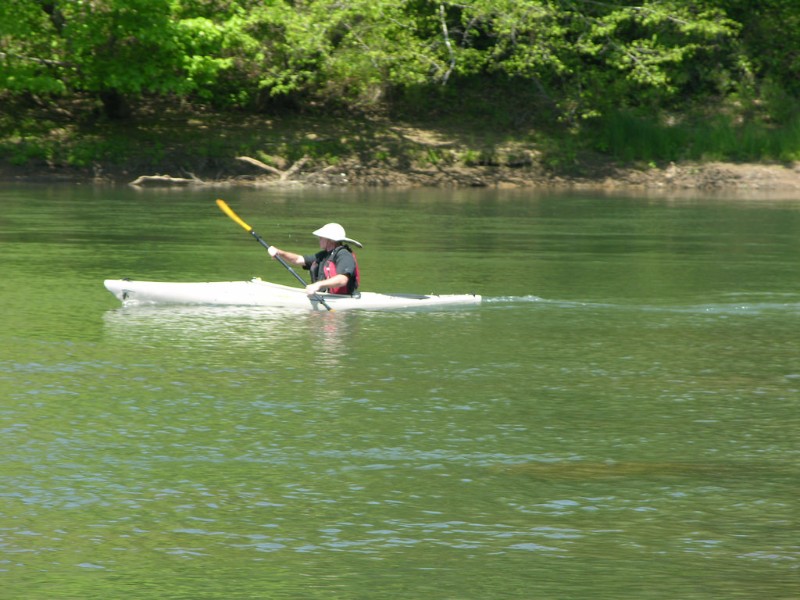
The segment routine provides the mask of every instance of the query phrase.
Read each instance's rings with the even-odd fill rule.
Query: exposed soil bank
[[[207,178],[203,175],[176,173],[130,175],[123,170],[110,174],[76,170],[41,168],[0,168],[0,182],[67,182],[83,184],[128,185],[141,176],[140,186],[247,186],[251,187],[284,185],[402,187],[483,187],[503,189],[524,188],[603,190],[610,192],[636,191],[645,192],[780,192],[800,198],[800,165],[711,163],[672,164],[662,168],[633,169],[610,165],[594,165],[577,169],[570,175],[551,173],[532,164],[520,167],[498,166],[452,167],[394,169],[386,167],[353,163],[319,168],[303,166],[285,176],[290,169],[281,173],[268,173],[256,168],[238,167],[219,177]]]
[[[397,171],[353,165],[348,168],[326,169],[321,172],[303,174],[300,179],[307,183],[321,185],[423,186],[452,187],[541,188],[588,189],[615,191],[629,190],[664,191],[757,191],[796,192],[800,199],[800,163],[789,165],[767,164],[712,163],[671,164],[663,168],[653,167],[644,169],[628,168],[610,164],[596,164],[579,167],[569,174],[554,173],[532,165],[521,167],[498,166],[446,167]]]

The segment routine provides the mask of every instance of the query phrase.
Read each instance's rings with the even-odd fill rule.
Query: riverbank
[[[701,161],[661,164],[622,164],[600,154],[588,152],[561,132],[507,131],[479,122],[402,122],[374,117],[286,115],[279,118],[165,110],[148,107],[127,123],[116,123],[89,119],[85,109],[22,113],[25,133],[7,123],[0,156],[0,182],[64,182],[80,184],[160,186],[257,186],[464,187],[623,190],[655,192],[730,191],[737,190],[800,194],[800,163],[780,164]]]
[[[138,172],[122,167],[109,171],[101,166],[91,169],[39,166],[37,167],[0,167],[0,181],[8,183],[66,183],[104,185],[166,186],[261,187],[278,186],[439,187],[462,188],[467,187],[598,190],[613,192],[631,191],[658,192],[763,192],[796,193],[800,198],[800,164],[743,164],[719,162],[674,164],[638,168],[610,163],[600,164],[575,165],[567,174],[531,164],[522,166],[495,165],[406,167],[402,168],[364,164],[356,161],[336,165],[301,165],[293,170],[291,165],[283,170],[266,170],[253,165],[251,169],[241,166],[219,171],[216,177],[210,173],[188,173],[181,169]]]

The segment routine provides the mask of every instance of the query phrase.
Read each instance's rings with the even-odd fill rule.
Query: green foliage
[[[761,81],[767,81],[779,86],[795,97],[800,96],[800,54],[797,50],[800,46],[800,4],[794,0],[719,0],[714,3],[731,18],[742,25],[738,41],[751,66],[755,78],[747,83],[758,87]]]
[[[594,148],[626,160],[662,161],[688,157],[753,155],[775,158],[796,157],[800,59],[800,4],[792,0],[645,0],[641,2],[573,0],[347,0],[6,0],[0,3],[0,97],[33,98],[44,104],[52,97],[95,96],[109,115],[125,116],[127,103],[143,98],[168,98],[246,112],[271,111],[282,105],[301,109],[400,110],[406,115],[524,134],[560,125],[569,135],[558,161],[579,152],[571,140],[583,137]],[[62,151],[56,145],[46,150],[28,141],[5,149],[13,154],[51,160]],[[316,141],[292,149],[293,154],[333,159],[342,149]],[[79,163],[107,150],[87,144],[67,160]],[[417,157],[428,164],[443,164],[456,158],[437,152]],[[482,151],[461,157],[467,163],[486,163]]]
[[[16,166],[21,166],[33,163],[33,164],[47,162],[52,158],[51,150],[48,146],[41,143],[38,137],[33,136],[29,137],[12,138],[0,144],[0,153],[6,156],[9,163]]]
[[[220,105],[257,106],[263,98],[291,97],[352,106],[374,106],[392,89],[457,84],[460,79],[501,73],[536,87],[571,120],[600,115],[611,106],[660,102],[699,93],[720,93],[751,64],[792,69],[797,65],[772,53],[769,62],[746,55],[738,36],[750,22],[740,2],[732,0],[652,0],[639,4],[566,0],[474,0],[468,3],[380,0],[310,0],[304,3],[285,0],[120,0],[71,1],[7,0],[0,9],[0,23],[3,69],[0,83],[6,91],[43,93],[112,92],[130,99],[149,92],[199,98]],[[794,41],[799,10],[788,3],[771,0],[785,18],[780,23],[784,38]],[[754,50],[766,47],[751,35]],[[730,18],[725,9],[740,17],[740,22]]]

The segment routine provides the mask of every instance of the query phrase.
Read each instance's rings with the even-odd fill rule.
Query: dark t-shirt
[[[304,256],[305,264],[303,268],[310,271],[311,279],[314,282],[325,279],[324,272],[325,264],[332,258],[335,265],[337,274],[344,274],[348,276],[348,293],[352,294],[355,290],[357,286],[356,269],[356,262],[354,257],[347,247],[343,246],[337,246],[332,252],[322,250],[314,255],[308,255]]]

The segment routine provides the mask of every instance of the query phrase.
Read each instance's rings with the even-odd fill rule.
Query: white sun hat
[[[361,243],[355,240],[346,237],[345,229],[339,223],[329,223],[313,232],[313,235],[323,238],[329,239],[338,242],[346,242],[351,243],[359,247],[364,247]]]

